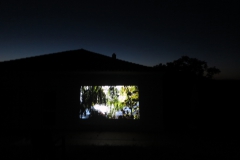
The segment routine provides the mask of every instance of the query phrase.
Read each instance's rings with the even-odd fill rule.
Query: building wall
[[[92,130],[104,129],[108,130],[116,126],[123,129],[132,129],[134,125],[136,129],[146,129],[146,127],[150,129],[161,128],[162,102],[162,85],[161,76],[157,76],[149,73],[129,73],[125,72],[113,73],[106,72],[104,73],[30,73],[11,76],[4,76],[8,78],[1,82],[8,84],[1,85],[2,89],[0,93],[5,98],[0,102],[6,116],[3,116],[3,121],[9,121],[1,125],[7,129],[11,128],[16,129],[46,129],[69,130],[85,130],[94,129]],[[98,122],[82,120],[79,119],[80,89],[80,85],[138,85],[140,94],[140,121],[110,121]]]

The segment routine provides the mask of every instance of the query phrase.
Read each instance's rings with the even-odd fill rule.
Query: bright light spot
[[[119,101],[122,102],[124,102],[126,100],[126,96],[120,95],[119,97]]]
[[[102,88],[105,94],[107,95],[108,93],[108,88],[109,90],[110,86],[102,86]],[[118,85],[113,87],[116,87],[119,92],[120,92],[120,91],[123,86],[121,85]]]
[[[99,111],[103,113],[104,114],[105,113],[109,113],[109,108],[107,106],[103,105],[96,104],[95,106],[94,104],[94,108]]]

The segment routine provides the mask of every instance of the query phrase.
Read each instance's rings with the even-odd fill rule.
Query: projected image
[[[140,119],[139,100],[139,93],[138,86],[123,86],[117,85],[119,86],[81,86],[80,89],[80,105],[79,118],[82,119],[136,119]]]

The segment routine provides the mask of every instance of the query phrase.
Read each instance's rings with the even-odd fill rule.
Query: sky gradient
[[[179,58],[184,55],[206,61],[210,67],[215,66],[223,71],[214,78],[222,79],[240,79],[240,36],[239,32],[240,24],[240,4],[237,0],[227,1],[229,0],[210,1],[200,0],[182,1],[172,0],[161,2],[154,0],[111,1],[109,0],[83,0],[75,1],[51,0],[47,1],[43,0],[29,1],[25,0],[21,1],[9,0],[0,3],[0,61],[4,61],[14,59],[38,55],[82,48],[91,51],[110,56],[116,52],[117,58],[136,63],[149,66],[153,66],[162,63],[170,62]]]

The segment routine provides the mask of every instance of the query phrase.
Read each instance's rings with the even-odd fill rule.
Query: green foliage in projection
[[[114,116],[115,112],[122,109],[123,108],[123,104],[119,99],[119,94],[120,94],[117,87],[113,86],[110,86],[108,90],[107,99],[107,105],[108,105],[110,109],[110,113],[109,116],[112,117]]]
[[[138,101],[139,101],[139,91],[137,86],[123,86],[121,89],[120,93],[123,95],[124,95],[125,98],[123,102],[124,105],[129,107],[131,111],[130,115],[132,116],[133,106],[136,106]]]
[[[88,109],[92,110],[91,109],[91,106],[94,106],[96,104],[106,104],[107,98],[106,100],[106,95],[103,90],[102,87],[103,86],[81,86],[80,90],[80,94],[81,100],[80,107],[85,110]]]
[[[92,107],[97,104],[107,106],[109,109],[109,111],[104,113],[108,113],[108,118],[112,118],[115,119],[116,117],[116,112],[122,111],[123,115],[122,117],[124,118],[128,117],[132,119],[139,119],[139,93],[138,86],[81,86],[80,89],[80,115],[86,114],[86,110],[87,108],[89,112],[90,110],[90,114],[95,113],[92,109],[94,109]],[[126,107],[129,107],[128,112],[125,112]]]

